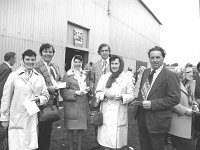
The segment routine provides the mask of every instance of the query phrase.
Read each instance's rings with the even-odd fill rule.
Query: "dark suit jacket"
[[[147,100],[151,100],[151,109],[147,110],[145,110],[145,119],[147,128],[150,133],[166,133],[169,131],[170,127],[172,112],[172,107],[178,104],[180,100],[180,82],[177,75],[171,71],[164,67],[163,68],[157,77],[155,81],[152,86],[152,87],[148,95]],[[141,88],[142,88],[145,81],[148,77],[150,73],[151,69],[149,68],[144,71],[141,82],[140,87],[139,95],[138,96],[138,100],[143,101],[143,98],[141,92]]]
[[[1,100],[3,93],[3,88],[6,81],[8,77],[11,72],[11,70],[7,64],[6,63],[2,63],[0,66],[0,100]],[[0,103],[1,105],[1,101]]]

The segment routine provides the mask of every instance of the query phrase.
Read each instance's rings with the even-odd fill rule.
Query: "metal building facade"
[[[70,48],[88,52],[88,60],[94,62],[99,59],[99,55],[97,53],[98,46],[102,43],[107,43],[110,45],[112,54],[117,54],[123,56],[126,69],[129,65],[136,66],[136,61],[148,62],[146,51],[155,45],[159,45],[160,35],[160,26],[161,24],[142,2],[141,0],[0,0],[0,62],[2,62],[4,54],[8,51],[16,51],[18,59],[15,68],[19,67],[21,54],[27,49],[32,49],[38,53],[40,45],[43,43],[50,43],[55,46],[56,52],[53,61],[60,66],[60,69],[63,74],[64,70],[66,48]],[[78,47],[70,43],[68,35],[69,22],[88,29],[88,42],[87,47]]]

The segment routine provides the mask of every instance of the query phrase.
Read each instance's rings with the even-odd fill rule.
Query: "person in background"
[[[200,61],[197,65],[197,68],[196,68],[198,72],[196,72],[198,73],[194,75],[194,80],[196,81],[195,90],[195,95],[194,93],[197,103],[200,104]],[[196,145],[196,149],[199,150],[200,148],[200,118],[198,116],[194,119],[197,119],[195,120],[196,122],[196,126],[199,128],[195,128],[195,133]]]
[[[130,77],[130,81],[132,81],[134,85],[135,83],[135,79],[133,70],[133,66],[129,66],[127,71],[126,74],[129,79]]]
[[[66,82],[66,88],[61,90],[61,95],[63,99],[64,109],[64,116],[65,126],[68,132],[69,150],[73,150],[74,148],[73,142],[74,136],[74,132],[77,131],[78,133],[78,150],[81,150],[82,146],[83,130],[87,130],[87,116],[89,108],[87,97],[87,94],[91,87],[87,86],[86,78],[86,73],[82,68],[83,60],[81,56],[79,55],[75,55],[72,60],[71,63],[71,69],[66,72],[63,78],[63,82]]]
[[[1,100],[3,93],[3,88],[6,81],[9,75],[12,71],[12,65],[13,67],[16,62],[16,53],[14,52],[7,52],[4,56],[4,61],[0,66],[0,106],[1,104]],[[2,145],[2,143],[5,137],[7,131],[3,127],[1,124],[1,120],[0,123],[0,145]]]
[[[25,103],[28,103],[33,106],[36,105],[43,105],[47,103],[49,96],[46,85],[44,79],[38,72],[34,70],[34,66],[36,61],[36,53],[28,48],[22,55],[22,60],[21,65],[16,71],[11,73],[8,78],[4,86],[1,107],[1,112],[2,110],[1,117],[2,125],[4,128],[8,128],[8,140],[9,150],[34,150],[38,148],[38,120],[37,113],[30,115],[25,107]]]
[[[111,51],[110,46],[107,44],[103,43],[99,46],[98,51],[98,53],[101,57],[101,59],[99,60],[93,65],[91,74],[92,74],[93,90],[94,92],[92,93],[95,93],[96,87],[101,76],[106,73],[109,72],[110,68],[109,67],[109,58]],[[97,102],[94,94],[93,105],[94,107],[98,107],[99,104],[98,101]]]
[[[107,150],[114,149],[118,149],[122,147],[127,145],[128,131],[128,115],[127,117],[128,109],[128,104],[134,100],[135,99],[134,90],[134,85],[127,76],[125,72],[123,72],[124,66],[124,62],[122,58],[118,56],[114,55],[112,55],[109,60],[110,68],[110,72],[107,73],[100,78],[96,89],[96,97],[100,102],[101,100],[101,110],[103,114],[103,125],[99,126],[98,129],[97,139],[100,145],[101,145],[106,148],[104,149]]]
[[[178,150],[196,150],[195,145],[194,135],[193,124],[193,110],[194,110],[198,109],[196,104],[197,104],[193,95],[194,95],[195,89],[195,82],[193,79],[193,72],[192,65],[187,64],[184,70],[182,72],[182,69],[178,67],[175,68],[174,71],[178,76],[180,80],[180,86],[181,92],[180,103],[172,108],[173,114],[172,112],[172,117],[170,129],[167,141],[172,147],[177,149]]]
[[[98,61],[94,63],[92,68],[91,75],[91,91],[93,96],[92,101],[90,106],[90,110],[93,111],[99,110],[99,101],[97,100],[96,99],[95,93],[96,87],[101,76],[106,73],[109,72],[110,68],[109,62],[110,52],[111,54],[111,49],[109,45],[105,43],[102,43],[98,48],[98,53],[101,57]],[[90,139],[91,143],[93,144],[90,149],[98,149],[100,146],[97,141],[96,138],[96,137]],[[98,127],[96,126],[89,126],[88,132],[96,134],[94,136],[97,136],[97,131]]]
[[[39,52],[41,57],[40,61],[37,62],[35,66],[35,70],[41,74],[44,77],[48,92],[49,92],[50,96],[50,98],[46,106],[54,105],[58,105],[56,106],[59,107],[59,99],[58,86],[57,82],[61,80],[61,77],[60,72],[58,66],[51,62],[55,53],[55,49],[54,49],[53,45],[52,45],[48,43],[44,43],[46,44],[42,44],[39,50]],[[39,149],[37,150],[49,150],[50,147],[51,137],[52,126],[53,122],[46,121],[44,122],[39,122]]]
[[[139,138],[140,142],[141,150],[164,150],[166,135],[169,132],[172,112],[172,107],[178,104],[180,100],[180,82],[176,74],[165,67],[163,64],[164,59],[166,54],[164,50],[160,46],[156,46],[148,51],[148,55],[151,66],[151,68],[145,69],[142,76],[138,98],[137,100],[141,102],[142,104],[138,106],[137,104],[135,107],[135,114],[132,116],[136,118],[138,122]]]

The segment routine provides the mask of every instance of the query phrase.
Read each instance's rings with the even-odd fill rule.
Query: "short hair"
[[[10,59],[15,57],[16,53],[14,52],[7,52],[4,56],[4,61],[9,61]]]
[[[110,46],[108,44],[104,43],[103,43],[99,46],[98,50],[98,54],[100,54],[101,49],[104,47],[108,46],[108,49],[110,53],[111,51]]]
[[[200,71],[200,61],[197,65],[197,70]]]
[[[81,55],[75,55],[74,58],[74,62],[76,58],[77,59],[81,61],[82,63],[83,59]]]
[[[28,49],[25,51],[24,52],[22,55],[23,61],[25,56],[30,56],[28,57],[34,56],[36,59],[36,54],[33,50],[29,49]]]
[[[55,49],[54,49],[53,45],[49,44],[50,43],[44,43],[46,44],[42,44],[39,50],[40,56],[42,53],[42,51],[47,49],[52,48],[53,52],[53,55],[55,53]]]
[[[162,47],[156,46],[152,48],[148,51],[148,57],[150,57],[150,52],[155,51],[160,51],[162,55],[163,58],[165,58],[166,53],[164,49]]]
[[[190,63],[187,63],[185,66],[185,68],[192,68],[194,66]]]

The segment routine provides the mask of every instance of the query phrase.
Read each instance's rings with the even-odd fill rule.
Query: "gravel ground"
[[[63,112],[62,108],[60,112],[61,118],[62,119],[54,123],[53,128],[51,140],[51,146],[50,150],[68,150],[67,132],[66,131],[64,128]],[[121,148],[121,150],[132,150],[127,147],[133,147],[134,149],[135,150],[140,150],[139,142],[138,139],[138,135],[137,122],[131,117],[133,112],[133,107],[131,106],[130,105],[128,110],[129,120],[129,127],[128,142],[128,146]],[[98,144],[94,133],[94,128],[91,126],[89,126],[87,131],[84,131],[84,136],[83,143],[82,147],[84,148],[81,150],[103,150],[102,148],[98,148]],[[76,135],[74,141],[76,144]]]

